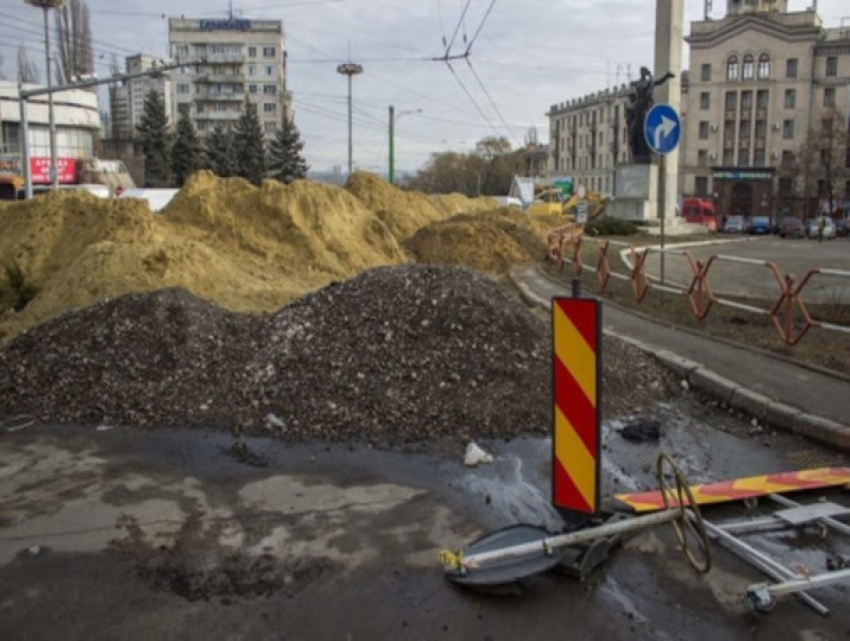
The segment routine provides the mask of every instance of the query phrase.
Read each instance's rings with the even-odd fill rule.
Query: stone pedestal
[[[658,199],[658,166],[651,164],[623,164],[616,167],[615,198],[608,208],[609,215],[619,219],[637,223],[657,220],[658,211],[657,207]]]

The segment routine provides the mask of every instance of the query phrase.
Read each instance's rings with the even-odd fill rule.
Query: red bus
[[[682,216],[683,220],[689,223],[704,225],[710,232],[718,232],[719,225],[713,202],[706,199],[692,198],[684,199],[682,210]]]

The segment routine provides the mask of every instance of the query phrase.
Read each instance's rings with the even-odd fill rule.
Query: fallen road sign
[[[706,505],[724,503],[791,492],[819,489],[850,484],[850,468],[819,468],[810,470],[764,475],[694,486],[690,489],[697,505]],[[636,513],[650,512],[664,509],[665,505],[660,491],[620,494],[615,495],[615,507],[625,507]]]

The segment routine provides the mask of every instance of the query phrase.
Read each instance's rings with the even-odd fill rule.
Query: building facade
[[[729,0],[724,19],[693,22],[687,41],[690,45],[690,79],[687,95],[686,145],[680,161],[684,194],[713,198],[718,212],[728,215],[750,215],[813,214],[823,196],[824,180],[810,180],[801,175],[801,153],[812,130],[818,130],[833,117],[847,118],[850,113],[850,29],[825,29],[816,11],[788,12],[787,1]],[[850,185],[839,185],[840,198],[850,197]]]
[[[614,193],[615,168],[617,164],[628,162],[628,133],[626,128],[625,113],[629,92],[625,84],[616,89],[609,89],[552,106],[547,114],[550,125],[550,172],[554,175],[568,175],[574,177],[576,187],[583,184],[587,190],[608,195]]]
[[[101,126],[97,93],[80,90],[69,90],[56,93],[54,97],[54,107],[56,134],[57,171],[60,183],[76,183],[77,159],[93,157]],[[20,106],[18,85],[12,82],[0,82],[0,173],[21,175]],[[27,101],[28,145],[31,158],[30,167],[34,184],[49,184],[50,148],[48,100],[46,95],[31,98]],[[36,85],[25,85],[25,89],[34,89]]]
[[[169,39],[172,58],[177,61],[188,60],[200,62],[172,72],[172,120],[176,121],[179,112],[184,109],[189,113],[201,137],[210,133],[218,124],[229,129],[240,118],[246,99],[255,105],[266,137],[273,137],[284,118],[290,117],[291,98],[287,89],[286,53],[282,21],[231,19],[226,20],[169,19]]]
[[[175,123],[172,113],[172,101],[171,80],[167,74],[156,76],[148,76],[130,79],[110,88],[110,106],[111,118],[109,135],[113,140],[126,141],[134,138],[143,116],[145,99],[151,91],[156,91],[163,99],[167,113],[170,118],[170,124],[173,128]],[[125,59],[125,73],[134,74],[153,69],[159,62],[154,56],[143,54],[136,54]]]

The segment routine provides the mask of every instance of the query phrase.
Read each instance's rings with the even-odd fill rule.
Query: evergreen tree
[[[265,141],[256,106],[246,100],[243,112],[235,128],[234,147],[236,162],[236,174],[254,184],[258,186],[265,177],[267,165]]]
[[[300,133],[291,118],[284,117],[281,128],[269,145],[269,168],[273,173],[273,177],[279,181],[289,185],[293,180],[306,178],[309,167],[302,155],[304,144],[300,137]]]
[[[204,151],[205,161],[205,166],[218,176],[225,178],[235,176],[237,172],[235,157],[233,135],[229,130],[225,130],[221,125],[217,125],[206,138]]]
[[[172,149],[172,169],[174,182],[181,188],[189,176],[203,166],[203,154],[200,140],[188,113],[188,109],[181,109],[177,125],[176,137]]]
[[[146,97],[144,104],[144,111],[138,129],[140,147],[145,159],[145,186],[157,188],[168,187],[172,186],[171,165],[171,135],[168,130],[168,119],[162,97],[157,91],[151,90]]]

